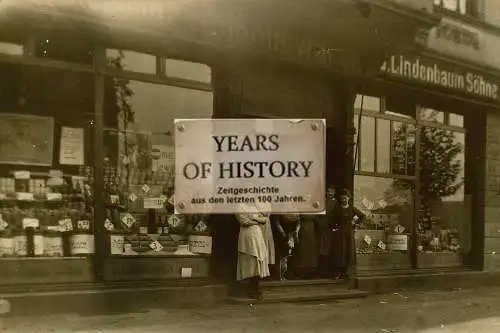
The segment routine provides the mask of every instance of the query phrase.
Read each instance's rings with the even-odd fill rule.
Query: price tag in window
[[[146,184],[145,183],[142,187],[143,192],[148,193],[149,193],[150,189],[150,187]]]
[[[39,226],[39,220],[35,218],[24,218],[22,221],[22,223],[23,229],[30,228],[38,228]]]
[[[129,199],[131,202],[135,202],[138,198],[136,194],[133,193],[129,195]]]
[[[397,233],[400,234],[404,232],[405,231],[405,227],[401,226],[402,225],[397,225],[394,230],[396,234]]]
[[[159,252],[163,250],[163,246],[158,241],[154,241],[149,244],[151,245],[149,245],[152,250],[156,252]]]
[[[72,231],[73,229],[73,225],[71,219],[67,218],[69,219],[64,219],[59,221],[60,230],[64,232],[68,231]]]
[[[21,192],[19,193],[17,193],[17,199],[23,201],[33,201],[34,199],[34,195],[33,193]]]
[[[1,216],[0,218],[0,230],[4,230],[8,227],[8,223],[5,221],[1,219]]]
[[[378,243],[378,248],[380,248],[382,250],[386,250],[386,245],[381,239]]]
[[[119,195],[110,195],[110,200],[111,204],[119,204],[120,202],[120,200]]]
[[[62,194],[60,193],[47,193],[46,196],[47,196],[47,200],[52,201],[59,201],[63,199]]]
[[[90,222],[87,220],[81,220],[77,222],[78,228],[81,230],[89,230],[90,228]]]
[[[170,215],[168,218],[167,223],[170,227],[175,228],[176,228],[180,225],[181,221],[179,217],[175,215]]]
[[[144,201],[144,208],[147,209],[162,209],[164,206],[165,200],[163,200],[160,198],[145,198]]]
[[[372,241],[371,237],[369,235],[365,235],[364,237],[364,241],[367,245],[371,245],[371,241]]]
[[[128,228],[130,228],[135,224],[136,220],[131,214],[127,213],[128,214],[124,214],[121,220]]]
[[[17,179],[30,179],[30,171],[18,171],[14,172],[14,178]]]
[[[105,219],[105,225],[104,223],[106,230],[110,231],[114,230],[114,226],[112,222],[108,219]]]

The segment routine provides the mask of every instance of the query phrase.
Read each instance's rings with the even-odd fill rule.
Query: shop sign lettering
[[[202,213],[225,213],[265,211],[279,213],[291,212],[320,213],[324,210],[325,140],[325,121],[321,119],[293,120],[281,119],[202,119],[200,120],[176,120],[175,150],[176,154],[175,202],[176,212],[185,214]]]
[[[426,58],[412,57],[401,55],[392,55],[381,67],[381,74],[384,76],[390,76],[412,81],[416,81],[420,83],[439,87],[470,95],[479,98],[497,101],[499,97],[499,87],[497,82],[483,74],[478,73],[444,63],[439,63]]]

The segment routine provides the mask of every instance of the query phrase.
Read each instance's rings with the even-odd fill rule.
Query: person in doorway
[[[318,217],[318,242],[319,247],[318,251],[319,257],[318,270],[319,275],[324,278],[332,277],[333,274],[332,269],[332,239],[335,228],[334,227],[334,213],[338,204],[335,187],[331,186],[327,188],[325,214]]]
[[[300,228],[300,216],[296,214],[286,214],[286,215],[275,216],[276,237],[275,241],[276,247],[277,266],[276,273],[278,279],[285,280],[293,277],[293,265],[292,254],[295,247],[298,242],[298,235]]]
[[[298,236],[298,245],[294,254],[295,259],[294,260],[297,269],[296,273],[297,277],[304,278],[314,278],[317,270],[318,262],[318,246],[316,229],[317,219],[317,215],[300,215],[300,228]]]
[[[344,189],[339,196],[339,201],[334,213],[334,219],[335,223],[333,228],[332,247],[332,254],[334,274],[335,278],[339,278],[347,279],[349,266],[351,262],[352,244],[353,244],[352,237],[351,200],[351,196],[348,190]]]
[[[270,223],[269,213],[261,212],[251,212],[247,213],[247,207],[243,207],[242,212],[235,215],[240,225],[240,229],[238,241],[237,278],[240,282],[247,281],[247,296],[258,299],[262,299],[262,294],[259,287],[259,280],[270,276],[270,265],[274,264],[274,243]]]

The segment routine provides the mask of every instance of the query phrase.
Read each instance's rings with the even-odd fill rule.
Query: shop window
[[[411,267],[410,256],[411,233],[413,220],[413,183],[409,181],[396,179],[356,175],[354,181],[354,211],[355,239],[358,269],[366,270],[406,269]]]
[[[165,59],[166,69],[165,69],[167,77],[172,77],[191,80],[206,83],[211,83],[211,69],[207,65],[185,61],[178,60],[172,59]]]
[[[122,70],[142,73],[153,74],[157,73],[156,61],[156,57],[153,55],[132,51],[112,49],[106,49],[106,55],[108,62],[108,66]]]
[[[46,88],[51,87],[69,72],[46,72],[41,80],[27,75],[34,72],[32,67],[2,64],[0,68],[1,85],[0,100],[2,107],[0,111],[0,257],[57,257],[90,255],[94,254],[93,217],[93,173],[89,156],[91,126],[89,116],[93,109],[83,105],[75,105],[70,109],[59,99],[45,98]],[[34,87],[31,80],[37,81],[37,99],[34,99]],[[93,86],[83,86],[82,89],[93,91]]]
[[[210,233],[205,216],[185,216],[173,214],[174,176],[174,119],[179,118],[208,118],[212,117],[213,98],[210,92],[109,77],[107,81],[106,106],[106,122],[107,128],[104,142],[106,159],[105,175],[106,199],[106,227],[110,233],[111,255],[144,255],[157,254],[162,255],[210,254]]]
[[[420,170],[420,208],[419,212],[417,245],[419,262],[419,267],[452,266],[463,264],[464,256],[469,252],[470,218],[470,196],[465,194],[465,133],[434,127],[426,126],[421,129]]]
[[[365,95],[360,95],[358,94],[355,99],[354,108],[356,109],[360,109],[373,111],[377,111],[377,112],[381,110],[381,99],[378,97],[371,96]]]
[[[23,55],[24,53],[24,46],[20,44],[16,44],[10,43],[0,42],[0,53],[2,54],[15,55]]]

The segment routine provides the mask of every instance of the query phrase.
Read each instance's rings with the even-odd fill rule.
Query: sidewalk
[[[103,332],[128,332],[133,333],[148,332],[219,332],[223,333],[242,332],[248,333],[269,331],[276,332],[325,332],[345,333],[349,332],[410,333],[416,332],[431,333],[437,332],[448,333],[452,332],[475,333],[500,332],[500,287],[485,289],[430,292],[402,292],[385,295],[371,296],[365,299],[323,303],[236,305],[222,305],[218,307],[190,309],[167,309],[128,314],[83,317],[75,315],[1,319],[0,332],[38,332],[42,333],[57,332],[87,332],[92,333]]]

